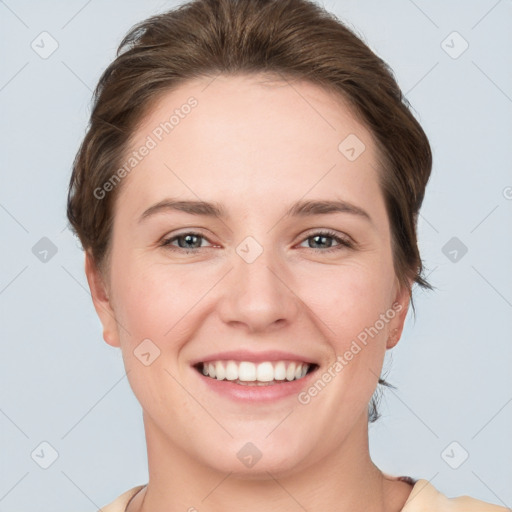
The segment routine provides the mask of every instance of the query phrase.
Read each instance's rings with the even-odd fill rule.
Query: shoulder
[[[141,489],[145,487],[145,484],[134,487],[127,491],[122,494],[109,504],[104,506],[99,510],[102,512],[124,512],[129,502],[133,496],[138,493]]]
[[[439,492],[428,480],[420,479],[415,483],[410,495],[405,504],[401,512],[486,512],[506,512],[511,510],[501,506],[488,503],[465,495],[463,496],[450,498]]]

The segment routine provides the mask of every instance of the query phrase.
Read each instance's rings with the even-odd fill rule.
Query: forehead
[[[276,75],[259,73],[252,75],[221,75],[214,77],[207,77],[186,81],[170,91],[161,93],[153,104],[134,134],[134,146],[142,142],[145,136],[152,135],[158,143],[171,138],[178,142],[181,135],[203,137],[203,147],[210,150],[230,134],[233,140],[243,137],[249,137],[256,142],[266,141],[266,147],[273,141],[277,144],[285,142],[306,147],[318,144],[320,138],[324,140],[321,149],[327,147],[337,149],[338,139],[350,133],[356,134],[371,145],[371,134],[362,123],[357,120],[347,101],[339,95],[311,82],[279,79]],[[281,145],[278,150],[286,151]]]
[[[216,194],[236,202],[249,197],[284,199],[288,193],[296,200],[296,195],[333,193],[333,189],[347,189],[353,195],[375,192],[377,181],[377,162],[376,149],[371,133],[353,114],[343,99],[319,86],[305,81],[286,81],[271,75],[260,74],[211,77],[191,80],[162,95],[143,119],[132,138],[131,151],[137,151],[144,146],[152,147],[139,162],[124,183],[134,208],[161,199],[165,191],[174,196],[181,194],[203,198],[217,199]]]

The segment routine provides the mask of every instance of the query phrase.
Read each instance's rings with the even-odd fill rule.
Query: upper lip
[[[191,363],[192,366],[202,363],[223,360],[230,360],[255,362],[276,361],[287,360],[304,362],[308,364],[316,364],[311,358],[290,352],[280,351],[273,351],[253,352],[245,350],[233,350],[206,355],[201,358],[193,360]]]

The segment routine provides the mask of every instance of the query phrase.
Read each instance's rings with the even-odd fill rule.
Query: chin
[[[208,450],[207,458],[203,456],[204,464],[222,473],[230,473],[230,478],[234,478],[246,480],[269,480],[272,476],[276,478],[293,474],[302,463],[307,454],[307,447],[301,442],[294,443],[292,439],[288,438],[288,442],[282,442],[276,443],[276,440],[264,439],[248,441],[246,437],[242,439],[238,437],[224,444],[220,443],[215,451]]]

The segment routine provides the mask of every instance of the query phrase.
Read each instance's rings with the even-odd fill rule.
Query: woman
[[[102,511],[217,510],[369,510],[382,511],[459,510],[498,511],[506,509],[467,497],[447,499],[426,480],[385,474],[371,460],[368,447],[368,423],[378,417],[374,395],[386,350],[398,344],[411,299],[413,283],[428,288],[417,245],[416,222],[431,169],[431,150],[425,133],[409,111],[389,68],[358,38],[333,17],[307,0],[196,0],[173,11],[146,20],[131,31],[120,45],[119,55],[99,80],[89,129],[75,160],[68,201],[68,217],[86,251],[85,270],[106,343],[121,348],[130,386],[142,406],[148,453],[149,483],[130,489]]]

